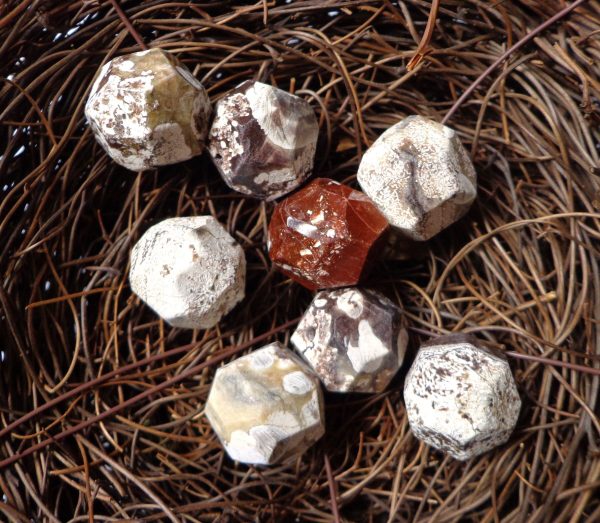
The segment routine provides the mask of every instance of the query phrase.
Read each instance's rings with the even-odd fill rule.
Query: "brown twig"
[[[412,71],[423,59],[426,56],[429,45],[434,32],[440,4],[440,0],[433,0],[431,6],[426,27],[420,42],[412,57],[405,68],[409,71]]]
[[[567,15],[573,10],[587,2],[589,0],[575,0],[574,2],[566,6],[525,35],[503,53],[486,69],[469,86],[455,102],[443,118],[442,123],[446,124],[458,109],[472,94],[479,86],[492,72],[515,52],[528,43],[539,34]]]
[[[587,374],[600,376],[600,368],[577,364],[551,359],[529,354],[524,354],[513,351],[506,351],[507,355],[513,358],[526,360],[544,364],[561,368],[564,368]]]
[[[338,504],[337,499],[337,490],[335,480],[333,476],[329,459],[327,454],[324,455],[324,460],[326,472],[329,488],[329,492],[331,503],[331,507],[333,519],[335,523],[341,523]]]
[[[109,0],[113,8],[121,20],[128,31],[138,44],[143,50],[148,50],[148,46],[147,46],[139,33],[129,19],[126,14],[120,6],[118,0]]]

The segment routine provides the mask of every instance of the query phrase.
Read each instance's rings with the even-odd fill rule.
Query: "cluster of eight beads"
[[[387,129],[364,155],[357,176],[364,193],[329,179],[317,179],[276,205],[269,225],[268,250],[275,267],[310,290],[319,290],[290,339],[299,356],[276,342],[218,368],[206,405],[206,415],[231,458],[248,464],[272,464],[297,456],[324,434],[322,383],[330,392],[382,392],[402,365],[407,344],[407,334],[400,309],[380,293],[357,286],[380,251],[390,229],[412,240],[427,240],[464,215],[476,196],[476,175],[471,162],[453,129],[414,115]],[[202,84],[172,55],[157,48],[116,58],[104,66],[93,85],[86,106],[86,117],[99,143],[115,162],[131,170],[143,170],[187,160],[208,150],[223,180],[235,191],[270,201],[297,189],[312,172],[319,125],[311,106],[299,97],[260,82],[246,80],[217,103],[214,113]],[[472,337],[456,335],[435,339],[422,346],[405,379],[404,395],[410,426],[419,439],[460,459],[467,459],[506,441],[515,426],[521,403],[505,357]],[[244,296],[246,264],[243,249],[212,216],[169,218],[148,229],[131,251],[130,288],[168,323],[181,328],[213,328]]]

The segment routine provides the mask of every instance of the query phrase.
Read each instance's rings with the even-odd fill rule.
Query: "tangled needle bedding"
[[[10,521],[390,521],[600,521],[600,113],[600,4],[588,0],[539,34],[482,79],[465,102],[455,102],[503,52],[567,5],[559,0],[442,1],[430,31],[424,31],[433,3],[419,0],[393,1],[313,0],[238,2],[51,0],[19,0],[0,4],[0,431],[0,513]],[[327,436],[294,463],[267,468],[246,467],[227,460],[202,411],[216,366],[271,340],[287,341],[311,294],[271,269],[265,250],[266,227],[273,206],[230,192],[205,154],[182,164],[136,174],[116,166],[97,145],[82,115],[90,84],[103,62],[145,46],[165,48],[177,55],[206,87],[213,102],[245,79],[258,79],[304,97],[316,110],[321,130],[314,174],[356,185],[356,169],[364,151],[382,131],[410,113],[441,121],[455,108],[446,123],[458,131],[478,171],[479,196],[468,217],[427,243],[411,249],[410,258],[382,260],[367,283],[403,307],[410,327],[409,364],[419,343],[433,336],[457,331],[475,334],[508,354],[524,402],[518,426],[508,444],[463,464],[421,444],[411,435],[403,406],[400,375],[385,392],[372,396],[327,396]],[[204,332],[169,328],[131,294],[127,279],[130,248],[147,228],[165,217],[212,213],[243,246],[248,260],[247,299],[217,327]]]

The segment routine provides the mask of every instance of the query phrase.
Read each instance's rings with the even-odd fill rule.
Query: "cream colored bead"
[[[454,130],[421,116],[409,116],[383,133],[365,153],[360,164],[357,177],[361,188],[374,202],[392,225],[408,238],[421,241],[429,239],[459,219],[468,211],[476,196],[476,175],[472,162]]]
[[[521,406],[521,401],[508,362],[502,353],[485,347],[474,336],[452,335],[435,339],[423,345],[405,379],[404,397],[409,423],[414,434],[425,443],[448,453],[456,459],[465,460],[480,454],[506,442],[515,427]]]
[[[150,228],[134,246],[131,256],[130,281],[132,290],[167,322],[176,327],[189,328],[211,328],[244,297],[246,264],[244,253],[241,247],[212,216],[198,216],[167,219]]]

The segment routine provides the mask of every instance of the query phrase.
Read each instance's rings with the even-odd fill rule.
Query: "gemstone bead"
[[[172,326],[186,328],[211,328],[244,297],[246,264],[244,252],[241,247],[212,216],[197,216],[167,219],[151,227],[134,246],[131,256],[130,281],[132,290],[158,314]]]
[[[269,465],[285,461],[301,454],[324,434],[323,397],[317,377],[309,369],[293,352],[278,343],[273,343],[235,360],[216,371],[206,405],[206,415],[229,456],[236,461],[249,464]]]
[[[386,297],[375,291],[357,288],[319,291],[303,316],[290,341],[316,373],[329,391],[338,392],[379,392],[385,389],[402,364],[408,340],[407,332],[402,326],[400,309]]]
[[[99,143],[114,161],[131,170],[142,170],[183,161],[199,154],[203,151],[208,130],[211,108],[209,99],[202,85],[173,55],[159,49],[153,49],[118,57],[104,65],[93,85],[85,107],[86,117]]]
[[[393,226],[410,239],[422,241],[429,239],[462,217],[469,209],[476,196],[476,175],[472,162],[454,130],[421,116],[409,116],[383,133],[365,153],[360,164],[357,177],[362,190],[370,197]]]
[[[290,192],[297,187],[308,177],[312,170],[319,129],[315,114],[309,103],[301,98],[269,85],[254,81],[245,81],[216,104],[215,117],[209,135],[209,151],[217,168],[225,181],[232,189],[250,196],[271,200]]]
[[[415,436],[426,443],[449,454],[460,461],[469,459],[506,442],[515,427],[521,406],[521,401],[507,360],[501,352],[486,347],[473,336],[451,335],[438,338],[422,345],[411,368],[406,376],[404,390],[404,399],[409,422]]]
[[[287,275],[311,290],[355,285],[368,269],[373,257],[380,251],[388,225],[387,220],[364,194],[347,186],[325,178],[319,178],[278,204],[273,213],[268,231],[270,257],[274,265]]]

